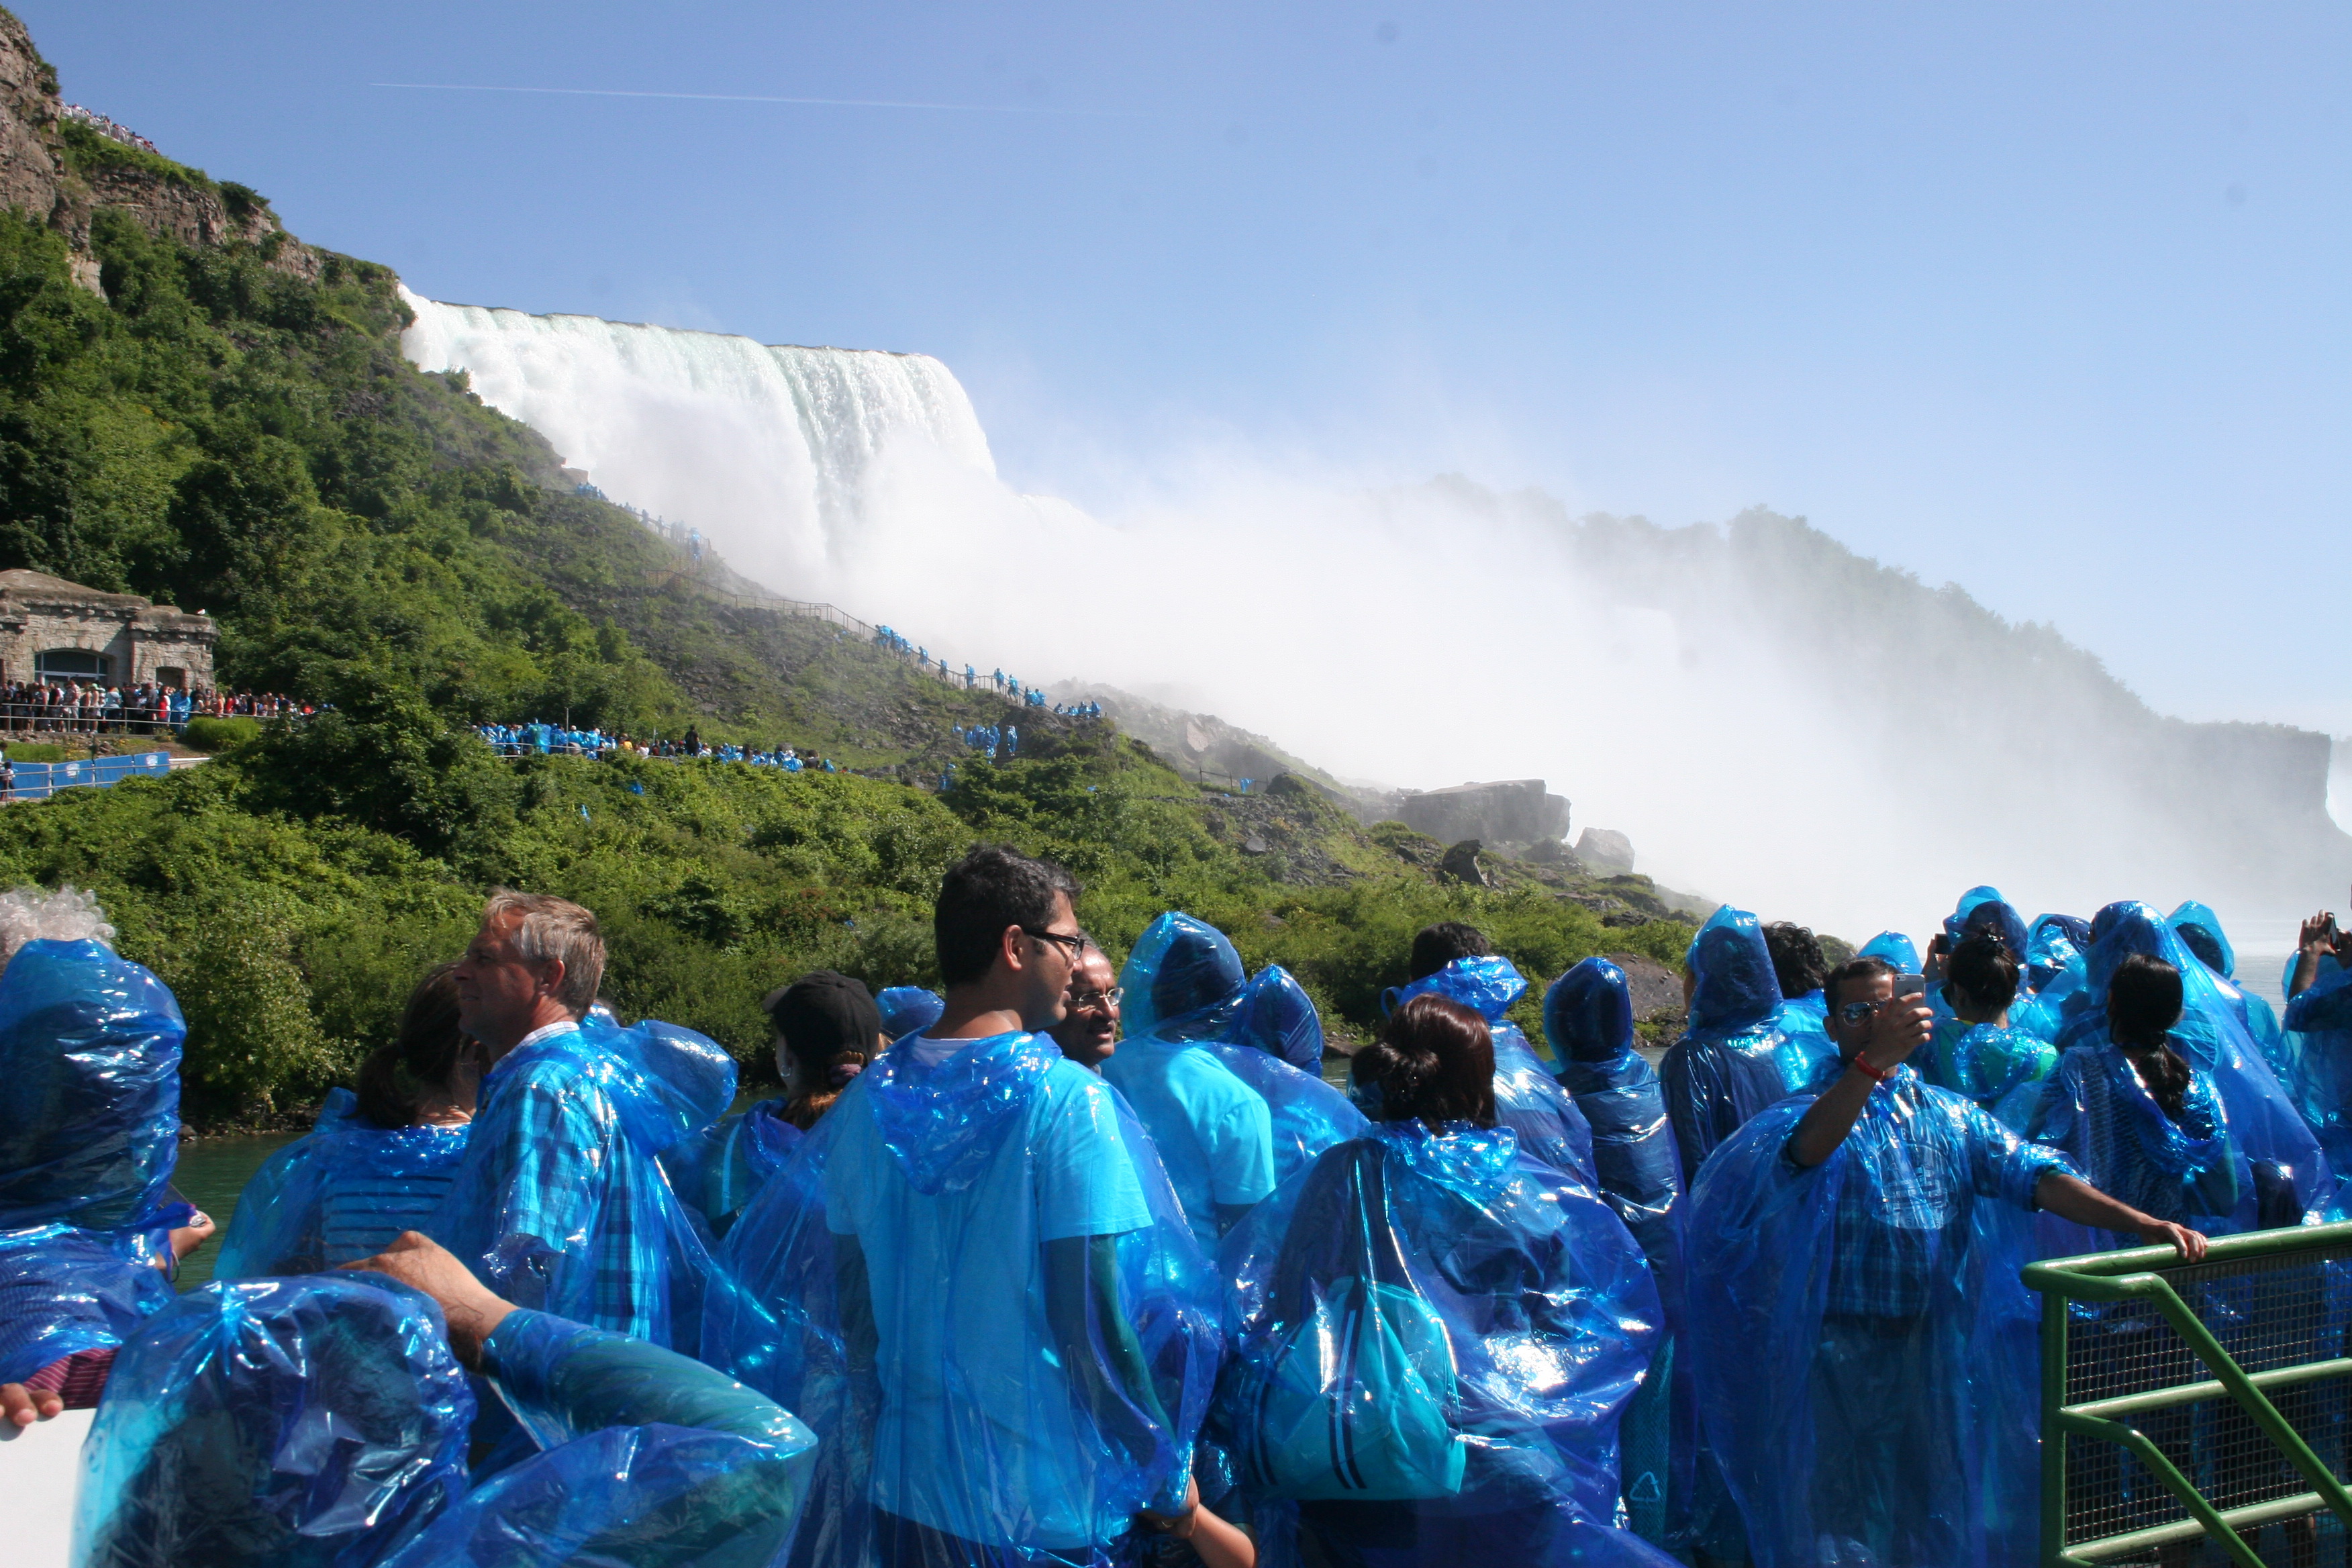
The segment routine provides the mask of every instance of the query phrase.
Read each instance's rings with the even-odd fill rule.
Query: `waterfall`
[[[994,481],[994,460],[966,393],[947,367],[929,355],[761,344],[747,337],[433,301],[402,290],[416,319],[402,340],[404,353],[424,371],[463,370],[484,402],[543,433],[567,462],[610,497],[732,540],[758,537],[761,568],[799,579],[825,578],[866,526],[873,489],[894,466],[959,471],[983,484]]]

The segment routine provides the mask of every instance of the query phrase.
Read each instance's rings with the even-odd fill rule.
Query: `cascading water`
[[[1421,787],[1540,773],[1574,800],[1577,822],[1625,830],[1658,878],[1859,937],[1888,922],[1926,930],[1961,887],[1991,880],[2030,910],[2092,910],[2111,899],[2205,897],[2231,920],[2318,901],[2352,864],[2352,845],[2326,821],[2325,738],[2162,720],[2046,628],[2012,628],[1861,562],[1794,523],[1662,532],[1639,523],[1580,522],[1540,495],[1498,496],[1459,480],[1382,492],[1242,468],[1217,472],[1186,502],[1128,505],[1114,525],[1002,483],[968,396],[943,364],[921,355],[763,346],[741,337],[435,303],[409,296],[418,317],[404,345],[423,369],[463,369],[485,402],[532,426],[610,497],[699,528],[735,567],[770,588],[899,626],[938,653],[1037,681],[1092,679],[1218,713],[1342,774]]]
[[[570,464],[614,498],[707,527],[719,519],[759,527],[771,549],[762,552],[805,572],[816,571],[859,532],[864,500],[878,468],[897,458],[947,465],[992,480],[994,463],[967,395],[944,364],[925,355],[761,344],[744,337],[430,301],[403,290],[416,318],[402,342],[406,355],[425,371],[464,369],[483,401],[542,432]]]

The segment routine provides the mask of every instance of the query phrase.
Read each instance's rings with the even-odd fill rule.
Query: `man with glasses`
[[[1066,1058],[1094,1070],[1115,1053],[1119,1037],[1121,991],[1109,961],[1098,947],[1088,946],[1073,970],[1065,1018],[1049,1031]]]
[[[1804,1092],[1763,1110],[1719,1145],[1697,1176],[1687,1228],[1691,1343],[1706,1432],[1742,1512],[1758,1561],[1954,1564],[2032,1558],[2037,1431],[2035,1312],[2018,1279],[2032,1252],[2034,1211],[2169,1246],[2187,1262],[2204,1256],[2204,1237],[2138,1212],[2082,1182],[2057,1151],[2024,1142],[1966,1097],[1927,1084],[1906,1062],[1932,1035],[1933,1014],[1918,992],[1897,994],[1895,970],[1866,956],[1839,966],[1825,982],[1826,1030],[1838,1053]]]
[[[816,1568],[1028,1568],[1102,1562],[1138,1510],[1185,1513],[1183,1467],[1201,1414],[1181,1397],[1210,1374],[1215,1307],[1177,1216],[1155,1217],[1148,1194],[1167,1185],[1149,1141],[1102,1079],[1065,1058],[1051,1037],[1090,945],[1072,913],[1077,885],[1060,868],[1000,846],[982,846],[946,872],[935,910],[935,940],[946,1005],[937,1022],[896,1041],[854,1079],[814,1132],[799,1165],[821,1172],[813,1183],[772,1182],[730,1233],[728,1258],[761,1321],[816,1322],[845,1359],[832,1385],[812,1366],[799,1393],[833,1456],[794,1555]],[[756,1385],[788,1356],[724,1323],[714,1333],[737,1375]],[[826,1402],[829,1385],[848,1390],[847,1405]],[[1168,1300],[1181,1287],[1203,1299]]]

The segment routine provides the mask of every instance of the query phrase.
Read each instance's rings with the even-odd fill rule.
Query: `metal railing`
[[[2168,1246],[2039,1262],[2024,1269],[2024,1283],[2042,1294],[2042,1562],[2048,1567],[2133,1561],[2189,1562],[2201,1550],[2247,1568],[2263,1568],[2252,1542],[2271,1525],[2285,1538],[2277,1563],[2315,1562],[2319,1530],[2330,1517],[2352,1530],[2352,1492],[2345,1485],[2347,1415],[2351,1415],[2352,1222],[2216,1237],[2204,1261],[2184,1265]]]

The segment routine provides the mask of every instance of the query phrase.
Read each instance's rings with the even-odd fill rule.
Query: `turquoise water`
[[[180,1149],[173,1182],[182,1195],[213,1218],[220,1228],[213,1239],[182,1265],[176,1283],[184,1291],[211,1279],[213,1260],[234,1213],[238,1195],[268,1156],[300,1134],[288,1132],[253,1137],[200,1139],[184,1142]]]

